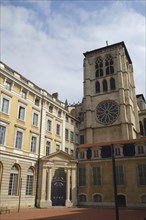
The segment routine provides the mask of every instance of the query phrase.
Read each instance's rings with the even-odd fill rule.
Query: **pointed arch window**
[[[18,188],[19,174],[19,170],[17,165],[15,164],[11,169],[10,177],[9,182],[9,186],[8,195],[17,195],[18,193]]]
[[[96,61],[95,67],[96,71],[96,78],[103,76],[103,62],[101,58],[98,58]]]
[[[100,93],[100,85],[99,81],[96,81],[95,87],[96,93]]]
[[[110,80],[110,88],[111,90],[115,90],[116,89],[115,80],[116,79],[112,78]]]
[[[107,81],[105,80],[103,80],[102,84],[103,82],[103,89],[104,93],[106,91],[108,91]]]
[[[106,75],[109,75],[114,74],[114,69],[113,64],[114,66],[113,59],[109,54],[106,58],[105,62],[106,70]]]

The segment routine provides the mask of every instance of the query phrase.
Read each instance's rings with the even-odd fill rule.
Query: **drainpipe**
[[[43,109],[43,96],[42,98],[41,103],[41,107],[40,122],[40,133],[39,144],[38,157],[37,168],[37,172],[36,187],[35,201],[35,205],[36,209],[38,206],[37,201],[38,201],[38,197],[39,193],[38,195],[39,183],[39,179],[40,165],[40,158],[41,144],[42,129],[42,123]]]
[[[115,205],[115,212],[116,220],[119,220],[119,211],[118,207],[117,192],[117,188],[116,173],[115,159],[114,152],[114,148],[112,143],[111,147],[111,151],[112,161],[113,177],[113,181],[114,191]]]

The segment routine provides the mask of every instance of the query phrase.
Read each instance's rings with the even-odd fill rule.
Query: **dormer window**
[[[136,154],[139,155],[144,155],[146,151],[145,146],[141,145],[137,145],[139,146],[136,146]]]
[[[85,151],[80,151],[79,154],[79,159],[85,159]]]
[[[122,148],[120,147],[115,147],[114,150],[115,156],[116,156],[119,157],[117,156],[122,156]]]
[[[93,157],[95,158],[99,158],[99,149],[94,149],[93,152]]]

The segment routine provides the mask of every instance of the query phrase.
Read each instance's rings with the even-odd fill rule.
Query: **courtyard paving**
[[[21,209],[19,213],[15,210],[11,210],[9,214],[1,214],[0,216],[0,220],[31,220],[35,219],[40,220],[116,220],[115,216],[115,212],[114,209],[92,208],[61,208],[57,207],[59,208],[39,209],[34,208],[32,209]],[[143,210],[121,209],[119,211],[119,220],[146,220],[146,210],[142,209]]]

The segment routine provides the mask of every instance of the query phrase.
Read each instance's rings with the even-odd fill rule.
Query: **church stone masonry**
[[[1,195],[0,206],[15,208],[18,206],[20,195],[21,193],[21,207],[35,207],[46,208],[54,206],[63,206],[67,207],[78,206],[114,207],[114,199],[111,154],[111,145],[113,145],[116,164],[117,197],[119,206],[130,207],[145,207],[146,201],[146,164],[145,160],[146,154],[146,103],[143,94],[135,95],[135,88],[132,62],[124,42],[114,44],[84,53],[83,70],[83,84],[84,92],[82,102],[74,105],[70,105],[59,100],[58,93],[49,94],[48,92],[31,82],[23,76],[9,67],[4,63],[0,61],[0,80],[0,92],[1,100],[0,111],[1,115],[0,120],[0,197]]]

